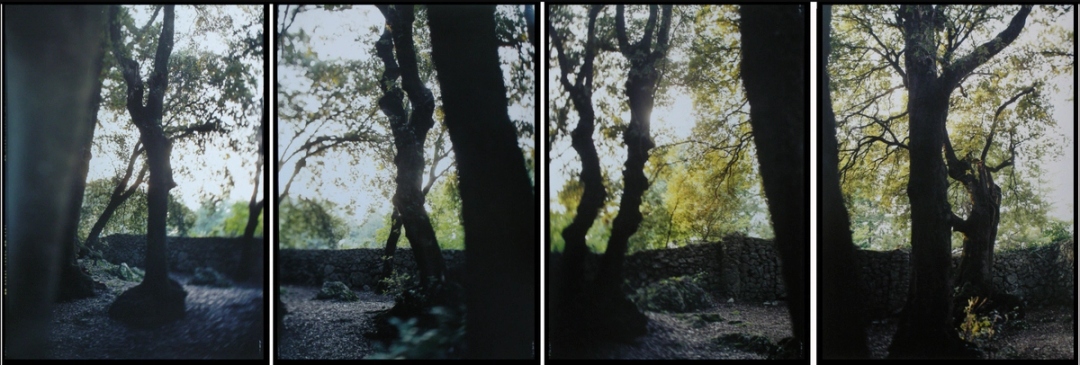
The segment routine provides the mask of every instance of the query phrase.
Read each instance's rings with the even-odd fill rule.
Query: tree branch
[[[996,37],[977,47],[970,53],[944,68],[941,79],[946,88],[950,90],[956,86],[960,79],[990,59],[1014,41],[1018,36],[1025,25],[1026,19],[1032,8],[1032,5],[1023,5],[1019,11],[1011,20],[1008,27],[999,33]]]

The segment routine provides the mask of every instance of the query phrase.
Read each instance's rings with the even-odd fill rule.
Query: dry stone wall
[[[718,242],[692,244],[677,248],[641,251],[628,256],[625,261],[624,274],[628,290],[632,291],[666,278],[702,274],[703,288],[718,300],[734,299],[738,301],[771,301],[785,298],[785,291],[782,281],[780,262],[773,241],[736,235],[731,235]],[[600,261],[601,254],[588,254],[585,263],[586,278],[591,278],[595,275]],[[561,255],[553,253],[552,258],[557,263]]]
[[[1075,281],[1075,240],[1025,249],[995,252],[992,283],[995,291],[1020,296],[1030,305],[1038,305],[1076,302]],[[883,251],[860,251],[857,256],[857,263],[861,267],[862,283],[861,287],[866,296],[866,307],[872,317],[879,318],[896,314],[903,306],[906,299],[910,277],[909,252],[905,250]],[[950,275],[954,275],[961,258],[954,254]]]
[[[381,277],[383,249],[311,250],[284,249],[279,251],[280,266],[281,272],[277,278],[281,284],[312,286],[319,286],[328,281],[340,281],[355,289],[374,289]],[[398,248],[394,256],[396,271],[407,273],[415,279],[418,274],[413,254],[409,248]],[[443,250],[442,254],[447,268],[448,275],[454,275],[462,269],[465,259],[465,252],[458,250]]]
[[[167,237],[166,242],[169,270],[173,272],[194,273],[196,267],[210,267],[219,272],[230,275],[236,275],[245,243],[241,238],[205,238]],[[103,238],[99,247],[105,259],[116,264],[123,263],[145,269],[144,261],[146,252],[146,235],[136,235],[118,234]],[[257,261],[257,267],[251,268],[251,273],[257,273],[256,277],[262,277],[265,272],[264,267],[265,260],[261,259]],[[260,239],[256,254],[260,257],[265,257],[265,246]]]

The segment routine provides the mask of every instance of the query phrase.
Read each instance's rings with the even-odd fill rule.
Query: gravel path
[[[740,334],[765,337],[774,344],[786,337],[791,337],[790,323],[786,307],[782,302],[778,305],[764,305],[760,303],[724,303],[704,311],[678,314],[651,312],[644,312],[649,320],[647,327],[648,335],[637,339],[633,344],[608,343],[597,349],[592,357],[602,359],[765,359],[766,355],[726,344],[722,345],[712,342],[719,337],[732,334]],[[712,321],[703,320],[711,316]],[[719,315],[719,321],[712,315]]]
[[[102,272],[93,271],[94,279],[107,285],[107,290],[94,297],[54,306],[54,322],[50,337],[54,347],[53,357],[64,359],[264,359],[264,327],[265,323],[263,291],[261,287],[241,286],[222,288],[188,285],[189,275],[171,274],[172,278],[182,284],[188,293],[186,300],[187,312],[183,319],[156,329],[148,330],[132,329],[108,318],[108,308],[117,296],[138,283],[123,281]]]
[[[279,347],[278,358],[283,359],[361,359],[376,351],[373,341],[363,337],[363,333],[370,332],[373,328],[372,319],[377,312],[388,309],[393,305],[393,298],[368,292],[353,291],[361,298],[356,302],[339,302],[314,299],[320,288],[283,285],[281,297],[288,311],[283,320],[284,329]]]

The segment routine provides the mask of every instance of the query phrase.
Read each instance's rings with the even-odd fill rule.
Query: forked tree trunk
[[[911,206],[911,254],[912,276],[909,298],[890,347],[890,358],[974,357],[979,354],[965,348],[951,322],[952,288],[949,272],[951,261],[950,249],[953,214],[947,199],[947,170],[941,153],[947,140],[946,127],[950,94],[969,73],[1009,45],[1020,33],[1031,6],[1024,5],[1004,31],[988,42],[975,48],[971,53],[942,68],[938,75],[937,36],[936,27],[944,22],[943,12],[930,5],[901,5],[896,16],[901,25],[905,42],[904,52],[906,83],[908,90],[910,173],[907,191]]]
[[[424,164],[423,148],[427,133],[433,125],[434,99],[433,95],[420,80],[412,34],[412,25],[414,17],[412,5],[396,6],[380,5],[380,9],[386,18],[388,26],[376,46],[376,53],[383,62],[385,69],[380,82],[384,94],[379,100],[379,107],[389,119],[396,149],[394,163],[397,168],[396,189],[392,200],[402,222],[419,270],[421,286],[427,288],[444,280],[445,265],[430,220],[424,207],[425,198],[421,188]],[[405,111],[402,101],[406,92],[410,102],[411,112]],[[401,88],[397,87],[399,76]]]
[[[134,124],[139,130],[141,140],[146,149],[149,172],[147,195],[147,232],[146,275],[142,283],[118,296],[109,310],[110,317],[138,327],[154,327],[177,320],[184,316],[186,292],[180,284],[168,277],[168,263],[166,257],[166,227],[168,192],[176,185],[172,177],[170,158],[171,143],[162,130],[163,101],[168,82],[168,64],[173,44],[174,5],[164,5],[164,20],[154,59],[152,70],[145,85],[140,76],[138,63],[131,59],[121,40],[118,5],[113,5],[110,11],[110,34],[113,46],[113,52],[127,85],[127,108]],[[149,92],[144,105],[143,96],[147,88]]]
[[[561,343],[578,342],[570,337],[590,337],[588,330],[589,324],[581,318],[593,316],[581,310],[582,291],[585,290],[584,261],[587,252],[586,237],[606,199],[607,192],[603,185],[598,154],[592,136],[595,130],[595,116],[592,99],[593,62],[596,54],[595,31],[596,18],[604,5],[592,5],[589,10],[585,58],[577,73],[576,80],[572,83],[569,78],[574,66],[565,52],[562,38],[549,23],[548,33],[557,52],[561,75],[560,80],[567,91],[579,117],[577,125],[571,134],[571,145],[583,163],[579,179],[583,186],[583,191],[572,222],[560,232],[565,244],[555,280],[555,296],[554,328],[558,334],[553,338],[560,343],[553,345],[552,357],[563,357],[567,355]]]

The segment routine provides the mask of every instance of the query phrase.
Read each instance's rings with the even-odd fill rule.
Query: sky
[[[1054,108],[1054,116],[1058,123],[1054,130],[1047,133],[1053,137],[1068,136],[1070,141],[1067,148],[1054,156],[1047,156],[1043,164],[1043,186],[1047,191],[1046,200],[1052,203],[1051,216],[1066,221],[1072,221],[1075,208],[1074,177],[1075,165],[1074,114],[1076,110],[1075,103],[1071,98],[1076,81],[1074,77],[1063,76],[1057,79],[1060,91],[1052,97]],[[671,142],[670,137],[656,133],[661,130],[667,130],[674,139],[684,138],[689,135],[694,124],[693,112],[694,104],[686,91],[674,88],[668,91],[674,103],[654,108],[652,115],[652,127],[656,146]],[[549,172],[549,206],[552,211],[562,212],[564,208],[559,204],[557,195],[571,175],[580,172],[580,163],[568,140],[560,140],[553,144],[551,153],[552,159]],[[621,180],[621,165],[626,157],[624,146],[613,156],[602,156],[601,163],[604,170],[614,174]],[[1016,42],[1033,42],[1040,31],[1040,26],[1029,23]],[[547,83],[554,94],[558,88],[558,67],[548,69]],[[1058,19],[1060,25],[1072,30],[1074,17],[1071,13]],[[571,114],[572,118],[568,120],[569,128],[576,126],[576,114]],[[600,95],[604,95],[607,91],[597,90],[594,95],[594,100]],[[1025,162],[1023,157],[1018,157],[1017,165],[1022,167]],[[598,128],[594,135],[594,140],[602,139]],[[629,111],[625,111],[622,118],[629,120]],[[583,27],[578,39],[585,39]],[[671,55],[672,59],[679,59],[680,55]],[[811,123],[817,120],[815,115]]]
[[[225,201],[248,201],[255,186],[253,180],[257,158],[256,154],[242,155],[208,143],[206,153],[197,154],[189,143],[176,143],[169,157],[174,171],[174,180],[179,185],[170,192],[178,195],[188,208],[198,210],[202,194],[222,195],[226,173],[231,176],[234,184]],[[220,35],[211,33],[201,36],[192,36],[197,14],[188,6],[177,6],[175,10],[174,27],[174,52],[197,45],[201,49],[220,54],[226,53],[226,44]],[[89,167],[88,181],[111,178],[123,173],[128,152],[121,158],[111,153],[95,151]],[[122,125],[131,125],[130,114],[117,115],[103,109],[99,113],[99,127],[94,134],[98,135],[116,133]],[[219,14],[230,15],[236,28],[244,24],[241,10],[234,6],[223,6],[218,8]],[[143,26],[151,14],[153,8],[149,6],[134,7],[132,14],[137,25]],[[257,77],[256,104],[260,98],[263,78],[260,72]],[[265,181],[259,180],[258,199],[262,199]],[[175,173],[180,167],[191,170],[191,176]],[[234,133],[254,134],[254,130],[242,130]],[[161,23],[164,11],[156,17],[155,23]],[[128,137],[129,143],[135,143],[137,136]],[[256,69],[263,70],[260,63]],[[223,120],[228,123],[227,117],[222,116]]]
[[[338,204],[338,214],[354,224],[361,224],[370,218],[380,220],[391,211],[390,196],[373,186],[373,180],[376,175],[392,179],[394,169],[393,165],[384,167],[390,171],[383,171],[374,158],[362,158],[356,161],[344,151],[333,151],[320,158],[325,164],[317,171],[312,170],[310,160],[307,168],[302,169],[290,187],[289,196],[327,199]],[[327,11],[309,6],[297,16],[288,31],[294,34],[302,30],[310,36],[312,49],[321,61],[338,60],[365,60],[371,58],[371,46],[378,38],[386,20],[376,7],[368,5],[358,5],[349,9],[337,11]],[[310,84],[295,67],[280,67],[278,71],[282,89],[302,90]],[[278,123],[278,154],[289,153],[296,147],[285,150],[296,128],[285,123]],[[520,120],[535,120],[535,112],[520,105],[512,105],[509,109],[510,118]],[[296,158],[284,162],[280,174],[278,192],[282,191],[295,168]],[[453,167],[450,158],[442,160],[436,171]],[[499,51],[503,59],[518,56],[504,47]],[[433,80],[426,85],[439,97],[439,91],[437,83]],[[530,140],[520,142],[522,146],[530,146],[534,143]],[[428,144],[426,156],[430,156],[432,147]],[[309,109],[317,107],[318,102],[311,102]],[[281,15],[285,11],[283,6],[276,9]],[[427,167],[425,167],[424,185],[427,183]],[[525,102],[536,104],[532,99]]]

